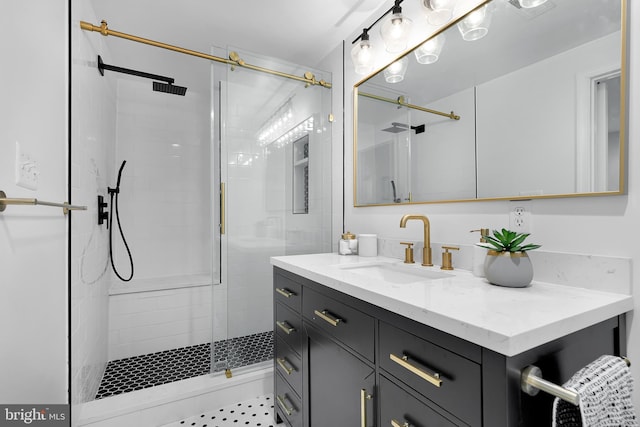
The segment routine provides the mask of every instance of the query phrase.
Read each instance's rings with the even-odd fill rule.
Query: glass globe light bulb
[[[488,4],[477,9],[470,13],[462,20],[457,25],[457,26],[464,40],[469,41],[479,40],[488,34],[490,24],[492,15],[492,9],[488,8],[493,4]]]
[[[408,64],[408,59],[406,56],[394,62],[385,69],[383,73],[386,82],[391,83],[397,83],[402,81],[406,72]]]
[[[373,48],[369,41],[368,35],[364,34],[362,39],[352,48],[351,55],[352,61],[354,64],[355,71],[357,74],[364,75],[370,74],[373,70],[374,55],[373,54]]]
[[[436,26],[443,25],[451,19],[453,15],[453,10],[457,0],[422,0],[421,4],[425,11],[429,24]]]
[[[392,15],[383,22],[380,31],[381,36],[385,44],[387,52],[394,53],[403,52],[406,48],[412,25],[412,20],[402,16],[401,11],[395,11]]]

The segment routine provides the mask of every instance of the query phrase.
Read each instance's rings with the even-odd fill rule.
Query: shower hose
[[[122,172],[127,161],[123,161],[119,170],[117,180],[116,188],[108,188],[108,192],[110,195],[110,209],[111,211],[109,215],[109,255],[113,271],[120,280],[127,282],[133,278],[134,270],[134,265],[132,255],[121,226],[118,207],[118,198],[120,190],[120,184]],[[118,272],[113,259],[113,249],[112,240],[113,228],[112,224],[114,215],[113,214],[114,209],[118,227],[122,240],[127,251],[130,263],[130,274],[128,278],[125,278]]]

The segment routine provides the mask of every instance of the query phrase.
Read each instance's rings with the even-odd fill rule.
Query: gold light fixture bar
[[[236,52],[231,52],[228,59],[223,58],[188,49],[144,38],[124,33],[109,29],[106,21],[102,20],[100,26],[96,26],[90,23],[84,21],[80,21],[80,26],[82,30],[98,32],[105,36],[113,36],[181,53],[226,64],[231,65],[232,69],[237,66],[303,82],[308,86],[318,85],[327,88],[331,88],[331,83],[324,80],[316,80],[315,76],[310,72],[305,72],[303,76],[298,76],[249,64],[242,60]]]
[[[406,102],[404,96],[399,96],[396,100],[360,91],[358,91],[358,95],[390,103],[425,112],[442,116],[447,117],[453,120],[460,120],[460,116],[455,114],[452,110],[450,113],[446,113],[411,104]]]
[[[71,210],[87,210],[87,206],[81,206],[71,205],[67,202],[61,203],[50,202],[39,200],[35,198],[7,198],[4,191],[0,191],[0,212],[3,212],[5,210],[7,205],[40,205],[47,206],[58,207],[62,208],[65,215]]]

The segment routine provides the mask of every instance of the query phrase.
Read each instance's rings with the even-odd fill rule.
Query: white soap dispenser
[[[485,277],[484,266],[487,254],[487,249],[473,244],[472,263],[472,272],[474,276],[479,277]],[[475,230],[471,230],[471,232],[480,232],[481,235],[480,240],[481,243],[486,243],[485,237],[489,235],[489,229],[485,228]]]
[[[339,255],[358,255],[358,241],[355,235],[347,231],[346,233],[342,234],[339,243]]]

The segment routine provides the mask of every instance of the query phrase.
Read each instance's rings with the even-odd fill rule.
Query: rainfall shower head
[[[424,133],[425,129],[425,125],[424,124],[416,126],[409,126],[409,125],[397,122],[392,122],[392,126],[388,128],[382,129],[382,131],[393,133],[400,133],[409,130],[409,129],[414,130],[416,134]]]
[[[105,64],[102,60],[101,56],[98,56],[98,68],[101,75],[104,75],[104,70],[107,70],[122,73],[155,80],[160,80],[167,83],[163,83],[155,81],[153,83],[153,90],[155,91],[184,96],[186,93],[187,87],[175,86],[173,84],[175,80],[172,78],[131,69]]]
[[[398,133],[403,132],[409,130],[409,126],[405,124],[396,122],[392,122],[392,126],[388,128],[382,129],[382,131],[393,133]]]
[[[153,84],[153,91],[162,92],[176,95],[185,96],[187,88],[182,86],[177,86],[170,83],[165,83],[154,81]]]

